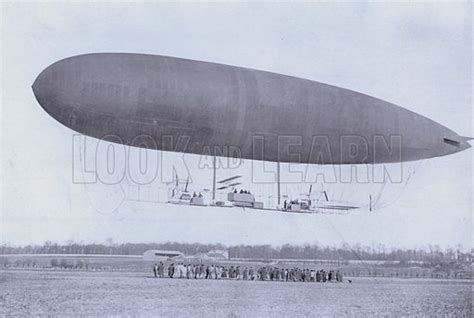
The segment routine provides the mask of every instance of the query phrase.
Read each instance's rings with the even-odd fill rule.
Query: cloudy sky
[[[18,4],[2,2],[1,139],[1,194],[0,243],[18,244],[41,243],[47,240],[62,242],[69,240],[104,242],[108,237],[117,242],[160,242],[164,241],[266,244],[305,243],[386,245],[396,247],[414,247],[431,245],[472,247],[472,150],[445,157],[408,165],[409,183],[384,188],[383,201],[390,202],[371,213],[363,210],[347,215],[302,215],[207,208],[195,209],[159,204],[166,192],[173,165],[183,163],[182,155],[166,154],[159,158],[162,178],[147,186],[136,186],[125,180],[119,185],[83,184],[84,175],[77,166],[80,156],[73,150],[96,149],[95,140],[84,140],[45,113],[32,94],[31,85],[36,77],[45,67],[62,58],[90,52],[130,52],[167,55],[261,69],[315,80],[365,93],[391,102],[426,116],[465,136],[473,136],[472,125],[472,9],[470,3],[440,4],[362,4],[188,4],[165,3],[147,4],[100,4],[95,2]],[[237,169],[218,171],[218,179],[240,173],[249,187],[266,203],[274,198],[276,186],[252,184],[252,163],[246,162]],[[200,158],[185,156],[195,186],[211,187],[212,176],[209,170],[197,169]],[[341,191],[352,200],[367,203],[365,189],[333,186],[329,189],[335,197]],[[288,195],[306,191],[308,184],[281,187]],[[177,167],[184,179],[188,170]]]

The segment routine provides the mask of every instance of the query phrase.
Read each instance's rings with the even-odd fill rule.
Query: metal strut
[[[213,162],[213,185],[212,200],[215,201],[216,184],[216,157],[214,153]]]
[[[280,163],[278,160],[277,165],[277,186],[278,190],[277,199],[277,204],[280,205]]]

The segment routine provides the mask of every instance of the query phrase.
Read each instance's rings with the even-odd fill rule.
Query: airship
[[[469,139],[428,118],[386,101],[350,90],[306,79],[247,68],[166,56],[123,53],[93,53],[66,58],[49,66],[41,72],[32,85],[35,97],[44,110],[61,124],[84,135],[130,146],[195,154],[233,157],[274,162],[290,162],[314,164],[376,164],[419,160],[448,155],[470,148]]]

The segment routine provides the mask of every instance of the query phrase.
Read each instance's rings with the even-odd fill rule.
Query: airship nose
[[[56,62],[43,70],[37,77],[33,83],[32,86],[33,93],[36,99],[43,109],[51,116],[60,122],[68,110],[68,104],[65,98],[67,96],[66,85],[67,80],[63,74],[63,62]]]
[[[41,73],[35,80],[32,85],[32,89],[35,97],[41,105],[40,98],[40,89],[39,89],[41,85],[40,83],[40,79]]]
[[[41,106],[42,104],[41,99],[42,101],[42,99],[40,87],[41,87],[40,80],[41,82],[40,76],[38,76],[33,83],[32,86],[33,93],[36,99],[39,103]]]
[[[55,93],[50,88],[51,81],[49,80],[51,71],[49,66],[40,73],[33,83],[32,85],[32,89],[35,97],[38,102],[45,111],[54,117],[52,113],[51,103],[49,103],[52,97],[51,94]]]

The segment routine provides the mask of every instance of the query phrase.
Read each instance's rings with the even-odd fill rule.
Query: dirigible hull
[[[117,53],[99,53],[71,57],[52,64],[41,73],[33,84],[34,93],[41,106],[54,118],[66,126],[85,135],[133,146],[188,153],[236,157],[277,162],[295,162],[325,164],[353,164],[394,162],[416,160],[446,155],[470,147],[466,140],[447,128],[427,118],[385,101],[349,90],[305,79],[245,68],[164,56]]]

